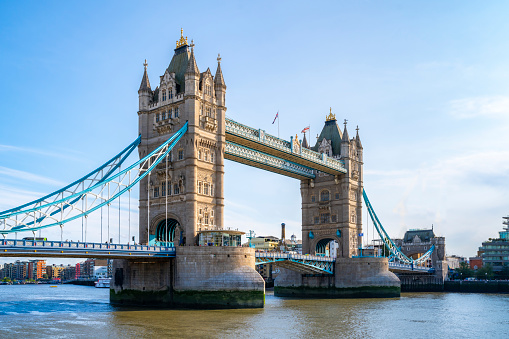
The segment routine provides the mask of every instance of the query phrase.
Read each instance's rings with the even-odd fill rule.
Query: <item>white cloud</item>
[[[449,102],[449,113],[454,117],[460,119],[467,119],[479,117],[488,117],[509,118],[509,97],[505,96],[482,96],[480,97],[476,97],[453,100]]]
[[[65,186],[65,183],[60,181],[45,177],[28,172],[9,168],[0,166],[0,175],[8,176],[16,179],[20,179],[26,181],[28,181],[40,184],[45,184],[57,186]]]

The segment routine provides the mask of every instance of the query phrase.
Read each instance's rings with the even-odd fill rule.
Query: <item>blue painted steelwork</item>
[[[225,132],[236,137],[253,142],[284,153],[296,155],[303,159],[318,165],[324,166],[329,169],[343,173],[346,173],[347,171],[344,165],[344,161],[332,158],[323,153],[319,153],[303,147],[294,148],[293,143],[268,134],[263,130],[250,127],[237,122],[231,119],[227,118],[225,120]]]
[[[367,209],[373,223],[380,237],[389,250],[391,255],[396,260],[402,263],[413,266],[417,266],[425,262],[431,255],[434,250],[434,245],[424,254],[420,257],[416,259],[412,259],[408,257],[396,246],[383,227],[376,214],[366,194],[365,190],[363,190],[363,197],[366,204]]]
[[[5,234],[26,231],[33,231],[54,226],[59,226],[76,219],[83,217],[108,204],[129,190],[156,167],[168,154],[185,133],[188,127],[187,121],[175,134],[149,154],[124,170],[113,174],[116,169],[120,166],[121,162],[108,166],[112,167],[104,174],[103,170],[111,161],[79,180],[47,196],[29,203],[0,213],[0,230],[0,234]],[[139,138],[129,146],[114,159],[120,158],[122,162],[139,143]],[[115,187],[111,197],[108,190],[108,197],[103,197],[104,191],[112,185]],[[77,202],[81,200],[87,202],[91,199],[91,205],[85,204],[85,208],[80,208]],[[81,184],[83,190],[69,192],[68,188],[72,186],[78,189]],[[85,181],[93,180],[93,185],[85,188]],[[45,197],[55,197],[55,201],[47,201]],[[94,178],[90,179],[92,173]]]
[[[286,160],[237,144],[232,142],[226,141],[225,150],[225,154],[226,154],[253,162],[286,172],[293,173],[307,178],[314,179],[316,176],[311,168]]]
[[[334,267],[335,259],[328,257],[307,255],[284,253],[260,252],[255,252],[255,258],[256,260],[255,265],[259,265],[269,263],[276,263],[281,266],[306,273],[315,274],[334,274]]]
[[[0,240],[0,257],[11,256],[20,256],[68,257],[115,258],[122,258],[175,257],[176,253],[175,247],[117,244],[78,242],[46,241],[37,240]]]

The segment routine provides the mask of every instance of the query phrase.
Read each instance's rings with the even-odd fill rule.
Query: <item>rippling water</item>
[[[338,337],[355,338],[509,338],[509,295],[495,294],[406,293],[397,299],[318,299],[308,300],[275,298],[268,290],[265,309],[241,310],[151,310],[113,307],[109,305],[109,290],[83,286],[63,285],[51,289],[48,285],[21,285],[17,286],[0,286],[0,338],[117,338],[172,337],[283,338],[334,338]]]

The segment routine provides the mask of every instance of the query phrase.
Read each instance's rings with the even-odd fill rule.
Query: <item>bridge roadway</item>
[[[117,244],[96,243],[84,242],[77,242],[29,240],[0,240],[0,257],[54,257],[77,258],[100,258],[113,259],[117,258],[121,259],[134,258],[160,258],[175,257],[176,253],[175,247]]]
[[[305,274],[334,274],[334,267],[335,259],[330,257],[311,255],[306,255],[286,253],[262,252],[255,252],[256,265],[259,265],[269,263],[273,263],[281,267],[290,269]],[[389,270],[394,273],[431,274],[435,271],[432,268],[402,264],[391,262],[389,262]]]
[[[225,158],[231,160],[270,171],[299,179],[308,179],[316,177],[312,170],[316,170],[333,175],[340,175],[347,172],[342,161],[329,157],[325,154],[316,152],[301,146],[300,142],[295,143],[293,137],[290,142],[273,136],[260,129],[256,129],[239,123],[233,120],[226,118],[225,137],[227,141],[225,151]]]
[[[112,259],[117,258],[121,259],[134,258],[168,258],[177,256],[175,247],[117,244],[81,242],[30,240],[0,240],[0,257],[54,257],[77,258],[103,258]],[[335,259],[323,256],[270,252],[255,252],[256,265],[268,263],[273,263],[281,267],[290,269],[305,274],[334,274],[334,267]],[[389,270],[395,273],[430,274],[433,270],[426,267],[408,265],[389,262]]]

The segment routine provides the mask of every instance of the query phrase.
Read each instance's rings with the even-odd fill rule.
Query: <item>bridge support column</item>
[[[150,260],[133,261],[129,260],[115,260],[113,283],[110,292],[110,302],[114,304],[135,305],[146,305],[168,307],[201,308],[260,308],[264,306],[265,292],[265,282],[254,269],[255,264],[254,249],[238,247],[210,247],[186,246],[176,248],[176,258],[164,261]]]
[[[330,275],[315,276],[305,275],[286,269],[280,269],[281,273],[276,277],[274,292],[276,296],[287,296],[309,298],[344,298],[389,297],[399,297],[401,289],[399,280],[397,276],[388,270],[388,258],[364,257],[359,258],[336,258],[334,277]]]

